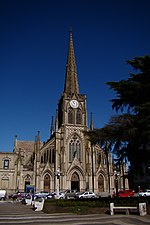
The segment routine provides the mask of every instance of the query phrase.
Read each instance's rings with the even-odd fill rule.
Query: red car
[[[129,189],[130,190],[122,190],[118,192],[118,197],[132,197],[134,195],[134,191]],[[116,193],[115,194],[114,192],[113,197],[116,197]]]

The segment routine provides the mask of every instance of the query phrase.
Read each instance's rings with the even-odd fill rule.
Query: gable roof
[[[33,151],[34,149],[34,142],[32,141],[22,141],[24,140],[20,141],[22,140],[17,140],[17,149],[20,149],[21,151],[25,150],[23,151]]]

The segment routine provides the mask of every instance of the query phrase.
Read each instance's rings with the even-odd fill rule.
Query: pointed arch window
[[[81,149],[81,148],[79,140],[77,140],[76,144],[77,158],[78,158],[80,162],[81,158],[80,160],[81,155],[81,151],[80,153]]]
[[[96,166],[99,167],[101,163],[101,152],[98,150],[96,150]]]
[[[108,164],[107,163],[106,157],[104,157],[104,165]]]
[[[73,124],[73,109],[71,108],[69,108],[68,115],[68,122],[69,124]]]
[[[81,161],[81,145],[80,141],[77,136],[78,135],[74,135],[69,144],[69,160],[70,162],[73,161],[74,157],[77,157],[78,160]]]
[[[76,124],[81,124],[82,123],[82,119],[81,110],[79,109],[77,109],[76,116]]]
[[[44,163],[48,162],[47,161],[46,152],[44,152]]]
[[[69,161],[72,161],[73,160],[74,152],[74,143],[72,139],[69,144]]]
[[[52,163],[52,149],[50,149],[49,152],[49,163]]]
[[[54,148],[50,149],[49,156],[49,163],[53,164],[54,162],[55,157],[54,153],[54,149],[52,149]]]

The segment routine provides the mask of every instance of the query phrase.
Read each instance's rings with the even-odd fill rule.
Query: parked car
[[[35,197],[38,197],[47,198],[47,195],[48,197],[50,193],[45,191],[41,191],[37,193],[35,193]]]
[[[59,192],[59,196],[57,198],[61,199],[65,199],[65,193],[61,192]],[[56,195],[57,195],[57,194],[56,193]]]
[[[118,193],[118,197],[132,197],[134,195],[134,191],[130,189],[128,190],[120,190]],[[115,192],[113,195],[113,197],[116,197],[117,196]]]
[[[97,197],[95,193],[86,191],[87,192],[83,192],[75,195],[75,197],[80,199],[91,198],[96,198]]]
[[[65,199],[65,193],[63,192],[59,192],[58,196],[56,192],[52,192],[50,195],[49,194],[47,198],[49,199],[54,198],[61,199]]]
[[[75,198],[76,193],[77,195],[77,190],[73,190],[67,189],[69,190],[64,191],[65,195],[66,200],[67,199],[71,198]]]
[[[52,193],[50,193],[47,197],[47,199],[52,199],[54,197]]]
[[[100,192],[97,194],[99,198],[111,198],[112,196],[112,194],[108,192]]]
[[[139,197],[143,197],[150,196],[150,189],[146,189],[148,190],[140,191],[138,194]]]
[[[17,200],[15,199],[21,200],[26,197],[27,193],[22,192],[19,192],[12,194],[11,197],[13,200]]]

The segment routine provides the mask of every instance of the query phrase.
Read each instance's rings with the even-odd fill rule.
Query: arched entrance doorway
[[[80,182],[79,177],[77,173],[75,171],[72,175],[71,182],[71,190],[75,190],[79,191],[80,189],[80,184],[79,186]]]
[[[44,178],[44,191],[50,192],[50,177],[47,173]]]
[[[24,192],[27,192],[27,187],[30,186],[30,176],[28,174],[25,179],[25,181]]]
[[[98,191],[100,192],[104,192],[104,179],[102,175],[100,174],[98,178]]]

